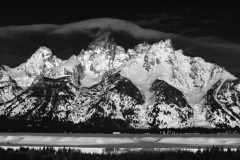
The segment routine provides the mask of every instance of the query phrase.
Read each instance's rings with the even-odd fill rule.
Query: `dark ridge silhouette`
[[[6,149],[0,148],[0,156],[1,160],[8,160],[12,159],[17,160],[63,160],[61,159],[68,160],[87,159],[102,160],[100,159],[107,160],[131,160],[133,159],[144,160],[148,159],[155,160],[159,159],[164,160],[240,160],[240,149],[234,150],[230,148],[225,149],[221,146],[212,146],[210,149],[209,147],[201,150],[200,148],[195,152],[188,150],[175,149],[173,150],[156,150],[153,148],[149,148],[137,150],[133,150],[130,148],[121,149],[117,148],[108,147],[104,149],[102,154],[96,153],[85,153],[78,149],[72,149],[63,147],[57,150],[51,146],[46,146],[41,149],[29,148],[21,147],[15,150],[11,148]]]

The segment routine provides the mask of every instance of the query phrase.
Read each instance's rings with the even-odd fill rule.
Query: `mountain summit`
[[[100,37],[91,42],[86,50],[82,50],[78,56],[73,55],[67,60],[61,60],[52,54],[51,50],[45,47],[40,47],[31,57],[27,62],[15,68],[10,68],[5,66],[1,67],[0,92],[0,114],[13,118],[37,121],[46,118],[69,121],[76,123],[91,123],[96,120],[110,119],[116,121],[115,125],[118,126],[123,123],[129,127],[138,128],[180,128],[196,126],[217,128],[222,126],[231,128],[240,125],[240,105],[239,101],[240,89],[240,82],[237,78],[218,65],[209,63],[198,57],[189,57],[184,55],[182,50],[174,50],[170,39],[149,45],[147,42],[138,45],[133,49],[126,50],[122,47],[117,45],[110,32],[104,32]],[[100,126],[104,127],[106,125],[103,120]]]

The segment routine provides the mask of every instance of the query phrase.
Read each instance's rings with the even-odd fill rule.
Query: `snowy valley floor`
[[[108,147],[121,148],[186,148],[197,149],[198,147],[202,148],[214,146],[222,146],[227,147],[236,148],[240,146],[240,135],[235,134],[219,134],[215,135],[211,134],[208,135],[204,134],[185,134],[173,135],[151,134],[56,134],[34,133],[0,133],[0,147],[9,148],[17,147],[22,146],[38,147],[49,146],[60,147],[83,148],[104,148]]]

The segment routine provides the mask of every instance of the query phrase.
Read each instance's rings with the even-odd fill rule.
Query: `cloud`
[[[106,18],[102,18],[98,19],[95,19],[87,20],[75,23],[71,23],[66,25],[64,25],[50,33],[53,34],[67,34],[79,31],[86,32],[86,30],[89,30],[93,28],[100,28],[104,30],[111,29],[109,30],[116,31],[125,31],[131,34],[136,38],[158,39],[161,38],[165,39],[168,37],[181,37],[181,36],[174,34],[157,31],[150,29],[144,29],[133,23],[128,21],[116,19]]]
[[[154,38],[155,37],[159,37],[159,34],[165,35],[161,32],[148,29],[143,29],[137,25],[136,25],[133,23],[127,21],[116,19],[106,18],[102,18],[100,19],[93,19],[79,22],[75,23],[71,23],[66,25],[61,26],[60,28],[53,31],[52,34],[65,34],[78,31],[84,31],[93,28],[109,29],[117,31],[125,31],[130,33],[137,38],[148,37]]]
[[[42,31],[48,29],[56,29],[60,27],[59,25],[49,24],[33,24],[35,25],[30,25],[14,26],[10,26],[0,27],[0,32],[11,32],[26,31]]]
[[[10,26],[0,27],[0,38],[16,39],[15,38],[16,36],[22,33],[35,33],[33,32],[42,33],[47,33],[51,32],[56,29],[60,27],[59,25],[49,24],[33,24],[35,25],[31,25],[15,26]]]
[[[99,28],[107,28],[115,30],[125,30],[129,31],[130,29],[133,33],[135,31],[133,30],[138,30],[139,27],[136,25],[134,25],[130,22],[122,20],[117,19],[105,18],[101,18],[99,19],[92,19],[79,22],[63,25],[59,28],[53,31],[52,33],[59,33],[64,34],[62,33],[67,33],[75,31],[81,31],[85,29],[94,28],[98,27]]]

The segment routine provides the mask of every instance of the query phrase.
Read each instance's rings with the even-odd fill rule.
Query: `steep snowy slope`
[[[22,88],[18,86],[16,82],[7,74],[7,69],[9,69],[3,66],[0,69],[0,103],[3,103],[12,99],[16,97],[15,96],[21,93],[22,89]]]
[[[0,114],[8,115],[13,118],[22,118],[26,119],[37,120],[47,116],[53,119],[73,121],[75,123],[88,123],[95,119],[107,118],[120,120],[130,126],[136,128],[161,128],[172,127],[179,128],[191,126],[199,126],[222,127],[222,126],[233,127],[240,125],[240,104],[239,100],[240,84],[239,80],[224,69],[214,64],[209,63],[198,57],[186,57],[181,50],[175,51],[172,47],[171,40],[161,41],[152,45],[145,43],[137,45],[134,49],[129,49],[126,51],[121,46],[117,46],[109,32],[106,32],[89,45],[86,51],[82,50],[78,56],[72,55],[69,60],[63,61],[52,55],[51,50],[45,47],[39,48],[28,61],[20,66],[13,69],[5,67],[2,72],[5,78],[1,78],[1,84],[9,84],[10,79],[14,79],[9,86],[12,86],[7,93],[1,89],[2,103],[0,106]],[[18,90],[18,86],[23,88]]]

